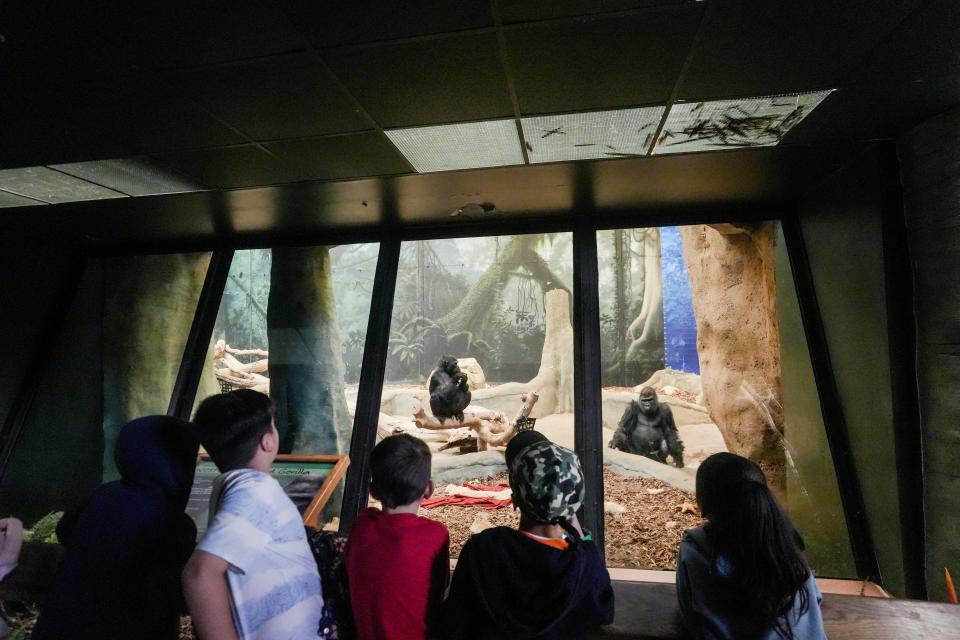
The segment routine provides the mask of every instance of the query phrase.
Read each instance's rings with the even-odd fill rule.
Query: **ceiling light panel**
[[[49,165],[59,171],[97,184],[127,195],[140,196],[201,191],[204,187],[187,179],[144,158],[126,158],[55,165]]]
[[[419,173],[497,166],[524,164],[516,127],[513,119],[390,130],[385,132],[392,142]]]
[[[728,148],[771,146],[778,144],[789,130],[801,121],[833,91],[829,91],[705,102],[690,102],[673,105],[654,151],[655,154],[718,150]]]
[[[46,205],[47,203],[15,194],[0,190],[0,208],[41,205]]]
[[[0,189],[48,203],[57,203],[126,197],[123,194],[49,168],[43,166],[0,170]]]
[[[530,162],[535,163],[575,160],[643,156],[647,154],[664,110],[663,106],[523,118],[521,122]]]

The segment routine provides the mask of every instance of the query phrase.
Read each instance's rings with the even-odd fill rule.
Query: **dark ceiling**
[[[62,204],[31,211],[31,219],[50,215],[96,237],[159,233],[179,238],[215,233],[247,231],[378,223],[387,215],[412,224],[440,220],[466,201],[492,201],[501,212],[528,215],[563,213],[586,202],[597,210],[778,201],[795,195],[861,142],[894,137],[911,124],[960,103],[960,7],[955,0],[552,0],[433,0],[321,2],[314,0],[89,1],[7,0],[0,5],[0,169],[140,156],[213,193]],[[502,168],[418,175],[382,132],[390,128],[744,96],[837,89],[775,148]],[[316,207],[322,210],[290,212],[283,207]],[[16,207],[2,212],[9,219],[25,211]]]

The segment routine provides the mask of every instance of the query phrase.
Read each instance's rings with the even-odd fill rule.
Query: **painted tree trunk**
[[[347,453],[353,426],[345,397],[343,356],[332,285],[330,256],[327,247],[274,248],[272,256],[271,281],[267,318],[270,359],[270,389],[276,412],[276,424],[281,437],[281,453]]]
[[[780,345],[774,274],[773,227],[769,222],[750,228],[740,228],[724,234],[706,225],[681,226],[680,230],[690,282],[698,333],[697,345],[704,396],[711,418],[718,426],[729,450],[759,462],[775,485],[783,487],[784,455],[782,445],[783,421],[781,390]]]
[[[643,297],[639,314],[627,329],[627,337],[630,341],[626,354],[626,359],[631,372],[631,378],[635,380],[646,380],[655,372],[663,368],[665,360],[664,338],[663,287],[659,229],[649,228],[644,230],[643,251],[644,279]]]
[[[543,238],[542,234],[512,236],[498,257],[484,272],[479,279],[469,290],[458,305],[437,322],[449,332],[467,331],[478,335],[489,329],[492,312],[496,310],[504,289],[511,275],[511,269],[518,265],[527,270],[545,292],[556,288],[565,289],[561,281],[534,248]]]
[[[210,258],[203,253],[142,256],[111,259],[105,262],[104,339],[104,482],[119,478],[114,457],[115,442],[120,429],[129,420],[146,415],[166,413]]]
[[[534,392],[538,394],[539,399],[530,417],[540,417],[556,413],[573,412],[573,332],[570,317],[570,298],[567,290],[557,289],[548,292],[545,297],[546,319],[546,329],[540,367],[536,376],[527,383],[509,382],[485,389],[479,389],[473,392],[473,399],[481,404],[486,399],[509,396],[519,396]]]

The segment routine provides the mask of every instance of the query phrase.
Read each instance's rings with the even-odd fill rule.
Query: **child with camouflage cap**
[[[514,503],[521,513],[519,530],[502,527],[491,528],[471,537],[463,547],[452,580],[449,596],[444,606],[444,629],[446,638],[486,640],[499,638],[549,640],[585,638],[594,627],[613,622],[613,595],[607,570],[592,540],[582,532],[575,513],[584,500],[583,476],[579,461],[574,453],[551,442],[539,432],[527,431],[514,438],[507,447],[506,457]]]

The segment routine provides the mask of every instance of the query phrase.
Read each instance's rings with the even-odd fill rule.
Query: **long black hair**
[[[734,454],[725,452],[711,455],[699,467],[696,478],[697,499],[703,514],[708,520],[706,532],[717,556],[724,556],[732,566],[732,592],[745,615],[755,620],[759,628],[774,629],[781,638],[794,638],[787,614],[793,607],[795,598],[799,592],[800,615],[806,612],[810,604],[805,585],[810,572],[802,552],[804,543],[770,491],[761,468],[750,460]]]

